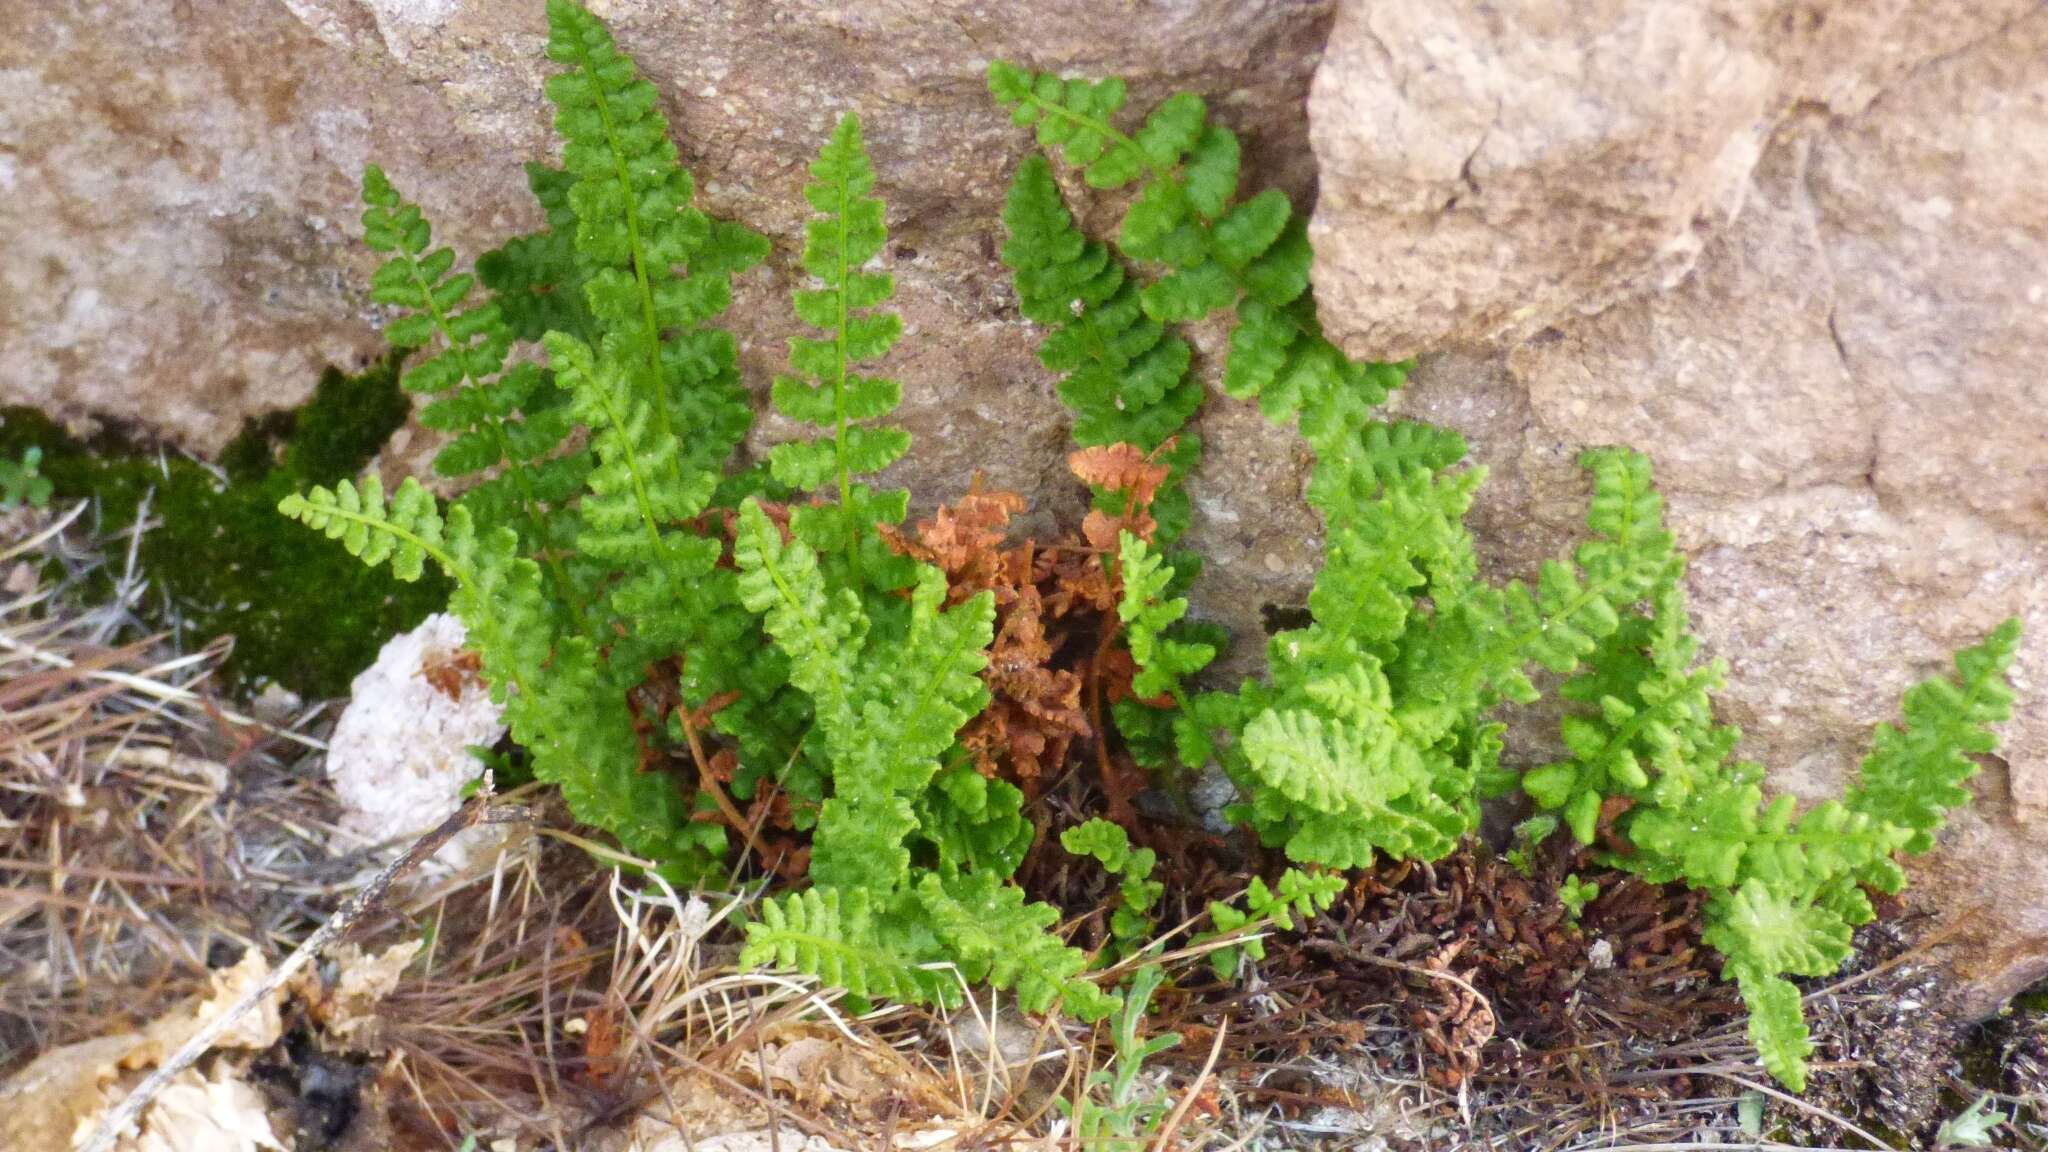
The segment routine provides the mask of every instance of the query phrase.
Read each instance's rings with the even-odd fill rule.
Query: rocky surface
[[[1691,569],[1690,591],[1703,635],[1734,667],[1724,705],[1778,785],[1808,799],[1836,793],[1903,689],[2008,614],[2026,617],[2019,713],[1978,784],[1979,800],[1921,865],[1920,899],[1961,925],[1949,951],[1978,1010],[2048,971],[2048,331],[2048,210],[2032,189],[2048,161],[2048,13],[2040,5],[1539,3],[1481,18],[1459,3],[1344,5],[1310,107],[1322,174],[1316,278],[1331,332],[1356,354],[1404,355],[1432,347],[1404,404],[1466,431],[1493,473],[1475,521],[1499,568],[1521,572],[1571,538],[1583,495],[1572,459],[1582,445],[1626,442],[1653,456]]]

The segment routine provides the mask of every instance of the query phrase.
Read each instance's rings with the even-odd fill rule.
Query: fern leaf
[[[2015,617],[1998,626],[1978,645],[1955,655],[1955,677],[1932,677],[1908,690],[1902,704],[1904,727],[1878,726],[1871,753],[1862,762],[1859,784],[1851,791],[1847,804],[1853,810],[1912,831],[1904,850],[1916,853],[1928,851],[1948,809],[1967,803],[1969,792],[1962,785],[1979,770],[1971,756],[1994,750],[1997,741],[1988,726],[2010,719],[2013,691],[2005,674],[2017,649],[2021,626]]]
[[[1803,1093],[1806,1079],[1806,1063],[1813,1050],[1801,1007],[1801,997],[1797,987],[1782,977],[1738,966],[1734,972],[1749,1012],[1748,1034],[1767,1072],[1794,1093]]]
[[[1020,789],[1006,781],[984,777],[970,764],[963,763],[944,769],[915,804],[918,838],[928,845],[941,875],[981,872],[1003,877],[1013,876],[1036,838],[1036,829],[1024,814],[1024,796]]]
[[[1020,124],[1034,127],[1040,148],[1080,169],[1089,186],[1110,189],[1140,183],[1118,231],[1119,248],[1135,259],[1164,265],[1170,271],[1140,293],[1140,304],[1151,319],[1181,323],[1235,308],[1238,318],[1224,372],[1225,390],[1238,398],[1258,395],[1269,416],[1281,420],[1303,410],[1304,432],[1313,440],[1357,428],[1364,409],[1380,402],[1399,378],[1388,366],[1355,365],[1324,338],[1307,294],[1310,253],[1305,231],[1284,194],[1271,189],[1238,203],[1239,146],[1232,132],[1207,121],[1207,108],[1193,93],[1177,93],[1154,110],[1134,137],[1116,126],[1126,93],[1121,80],[1088,81],[1032,73],[999,60],[988,68],[989,92]],[[1045,178],[1033,173],[1031,195],[1043,202]]]
[[[1117,1006],[1118,1000],[1081,976],[1087,965],[1086,957],[1048,932],[1060,916],[1051,905],[1026,902],[1023,891],[986,874],[970,874],[947,880],[928,874],[914,890],[934,932],[967,979],[1014,991],[1021,1009],[1041,1013],[1057,1003],[1079,1019],[1090,1021],[1106,1018]]]
[[[739,961],[743,967],[774,967],[802,971],[854,995],[951,1006],[959,1001],[958,986],[950,975],[904,958],[888,943],[869,894],[859,890],[816,888],[761,902],[758,917],[746,925],[746,942]]]
[[[649,408],[655,437],[673,441],[678,431],[673,410],[687,401],[700,409],[692,423],[693,441],[704,459],[722,461],[752,420],[735,380],[736,348],[729,338],[699,331],[730,303],[730,275],[765,256],[765,242],[743,229],[715,224],[693,205],[694,183],[680,163],[655,91],[618,47],[602,23],[572,0],[549,0],[547,56],[569,69],[550,78],[546,85],[564,147],[564,170],[575,179],[565,198],[576,219],[575,246],[585,274],[585,295],[592,318],[608,334],[602,350]]]
[[[373,299],[412,311],[393,325],[393,342],[416,347],[440,339],[440,351],[416,360],[403,379],[407,389],[437,396],[421,414],[422,423],[455,437],[435,456],[435,471],[449,477],[479,476],[505,463],[522,464],[554,454],[571,431],[567,423],[539,413],[519,418],[543,389],[538,372],[528,364],[505,370],[505,359],[515,335],[496,299],[465,309],[472,277],[452,273],[454,254],[447,248],[428,251],[432,229],[416,205],[406,202],[375,165],[366,168],[363,184],[366,244],[390,257],[372,276]],[[465,501],[487,530],[503,523],[515,527],[532,550],[548,548],[560,534],[559,518],[537,494],[525,468],[508,468],[496,487]],[[581,618],[583,599],[558,563],[552,567],[559,600],[572,618]]]
[[[1120,532],[1120,575],[1124,586],[1118,606],[1119,619],[1123,622],[1129,649],[1139,670],[1131,689],[1140,698],[1171,696],[1185,703],[1184,682],[1205,668],[1216,656],[1215,645],[1170,638],[1166,631],[1181,620],[1187,611],[1187,599],[1167,595],[1176,573],[1141,539],[1128,531]]]
[[[409,582],[419,579],[427,559],[432,558],[453,576],[461,577],[464,572],[444,548],[443,522],[435,499],[413,479],[407,477],[387,505],[381,484],[375,476],[366,476],[359,485],[343,479],[332,489],[316,485],[303,494],[289,494],[279,503],[280,512],[341,543],[348,552],[372,567],[388,562],[396,578]]]
[[[833,745],[851,747],[855,742],[857,665],[867,626],[857,598],[849,589],[829,596],[813,550],[801,541],[783,541],[782,534],[754,500],[749,500],[740,508],[734,556],[741,573],[739,591],[743,606],[764,618],[766,630],[791,660],[790,682],[810,696],[822,731]]]
[[[1062,832],[1060,839],[1061,845],[1071,855],[1094,857],[1107,871],[1120,874],[1131,860],[1131,848],[1128,835],[1121,826],[1101,818],[1093,818]]]
[[[951,746],[960,727],[988,703],[988,689],[981,676],[993,636],[994,604],[992,593],[984,591],[951,608],[942,607],[948,594],[944,577],[931,566],[922,566],[912,592],[908,632],[886,660],[868,660],[863,671],[863,723],[871,730],[865,748],[879,770],[878,784],[897,793],[920,791],[937,769],[937,758]]]
[[[794,292],[795,311],[802,322],[823,332],[821,337],[798,337],[790,340],[791,373],[775,379],[770,400],[785,417],[823,430],[817,439],[787,441],[770,449],[769,464],[777,482],[814,494],[836,488],[836,505],[813,504],[798,510],[791,523],[797,534],[827,556],[845,556],[855,583],[894,589],[905,579],[903,565],[889,562],[873,532],[876,522],[898,522],[908,501],[905,492],[876,493],[855,479],[882,471],[906,452],[911,438],[903,428],[876,422],[892,413],[902,397],[898,382],[854,370],[885,357],[901,333],[901,317],[883,307],[895,292],[891,275],[867,270],[887,245],[884,204],[871,194],[876,177],[864,147],[859,119],[849,112],[813,164],[805,195],[818,214],[807,222],[803,262],[813,285]]]
[[[537,695],[532,710],[544,720],[530,747],[535,778],[557,785],[576,818],[613,834],[627,851],[656,862],[677,879],[696,880],[726,848],[721,827],[691,820],[692,805],[669,774],[641,772],[639,743],[628,715],[615,705],[641,677],[637,669],[628,672],[603,659],[587,637],[571,637],[559,643],[544,673],[526,686]]]
[[[1656,519],[1647,518],[1636,489],[1647,474],[1647,462],[1592,455],[1585,461],[1594,478],[1593,538],[1578,548],[1579,568],[1552,560],[1543,566],[1535,590],[1515,581],[1502,590],[1476,589],[1443,613],[1403,653],[1403,675],[1412,692],[1439,705],[1462,709],[1464,701],[1487,698],[1489,693],[1523,701],[1534,695],[1525,668],[1532,661],[1558,673],[1570,673],[1621,625],[1623,613],[1656,588],[1673,564],[1673,542]],[[1627,515],[1614,515],[1620,507],[1633,510]]]
[[[1716,896],[1708,907],[1708,926],[1701,938],[1734,963],[1763,972],[1818,976],[1835,972],[1851,953],[1851,928],[1831,911],[1777,891],[1759,880],[1751,879],[1732,892]]]
[[[1012,275],[1025,316],[1048,330],[1039,354],[1047,368],[1064,374],[1057,393],[1075,414],[1072,438],[1085,447],[1128,442],[1148,452],[1179,436],[1169,461],[1174,471],[1153,500],[1160,544],[1171,544],[1187,519],[1187,498],[1180,481],[1199,459],[1200,441],[1182,430],[1202,402],[1202,388],[1190,373],[1192,358],[1187,344],[1144,310],[1138,286],[1102,244],[1086,239],[1075,225],[1045,158],[1031,155],[1020,164],[1010,186],[1003,215],[1007,238],[1001,254]]]

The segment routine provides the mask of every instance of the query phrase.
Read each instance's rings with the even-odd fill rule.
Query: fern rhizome
[[[1797,1089],[1808,1049],[1793,977],[1835,971],[1875,891],[1899,889],[1898,853],[1925,851],[2008,707],[2014,622],[1906,696],[1904,726],[1882,728],[1850,794],[1802,813],[1763,794],[1761,768],[1732,758],[1737,733],[1712,718],[1721,665],[1700,662],[1680,592],[1683,569],[1644,458],[1620,448],[1588,451],[1589,538],[1526,585],[1481,579],[1464,517],[1483,476],[1454,432],[1377,414],[1407,366],[1351,362],[1322,335],[1308,286],[1310,251],[1302,221],[1281,191],[1243,192],[1237,139],[1189,92],[1127,118],[1124,85],[990,67],[990,92],[1037,141],[1010,183],[1002,256],[1073,419],[1077,473],[1096,494],[1081,540],[1065,552],[992,552],[1013,506],[981,493],[910,535],[907,493],[875,486],[911,438],[888,421],[902,388],[881,372],[904,327],[891,308],[884,207],[856,116],[842,118],[812,165],[795,314],[807,328],[770,390],[775,409],[813,432],[740,464],[752,414],[723,314],[733,279],[769,254],[762,236],[699,211],[653,89],[588,11],[550,0],[548,54],[562,166],[528,168],[548,226],[482,256],[472,277],[377,168],[364,176],[367,243],[388,258],[371,282],[394,344],[417,349],[405,387],[429,398],[421,421],[449,435],[435,471],[468,487],[445,506],[410,479],[388,498],[373,479],[290,497],[282,510],[408,580],[433,562],[455,582],[451,601],[534,774],[631,854],[677,881],[721,883],[740,848],[792,883],[755,906],[743,961],[802,969],[862,996],[950,1005],[977,981],[1014,991],[1022,1007],[1103,1019],[1119,999],[1091,970],[1157,946],[1155,858],[1138,829],[1100,818],[1067,829],[1060,843],[1119,879],[1108,942],[1091,957],[1055,934],[1060,911],[1029,899],[1014,878],[1040,832],[1025,812],[1038,758],[1102,727],[1162,785],[1218,765],[1238,794],[1226,816],[1295,868],[1210,911],[1211,965],[1227,978],[1264,956],[1252,929],[1314,915],[1376,858],[1434,860],[1477,832],[1482,797],[1521,790],[1535,809],[1523,835],[1568,834],[1614,867],[1709,892],[1706,935],[1753,1009],[1752,1034],[1770,1072]],[[1297,429],[1314,456],[1307,494],[1328,534],[1306,626],[1271,637],[1265,675],[1226,692],[1202,680],[1222,637],[1185,616],[1196,557],[1176,550],[1187,520],[1204,386],[1182,326],[1224,314],[1231,328],[1220,388]],[[1101,613],[1091,723],[1077,672],[1019,678],[989,665],[989,650],[1044,654],[1048,601]],[[1539,671],[1562,678],[1566,759],[1520,772],[1502,762],[1502,708],[1535,700]],[[1129,204],[1112,237],[1086,236],[1068,207],[1062,171]],[[993,700],[1038,729],[1008,743],[983,725]]]

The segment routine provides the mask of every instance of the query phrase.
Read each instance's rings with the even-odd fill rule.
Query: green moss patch
[[[156,454],[113,438],[84,445],[32,408],[0,409],[0,454],[15,458],[31,446],[42,448],[42,465],[58,502],[91,497],[99,502],[102,529],[115,534],[131,527],[146,495],[156,526],[142,536],[139,561],[152,586],[143,607],[166,623],[175,618],[200,640],[231,634],[236,642],[225,671],[236,689],[246,691],[270,680],[307,696],[340,696],[390,635],[410,628],[446,602],[449,587],[437,572],[409,586],[353,560],[338,544],[307,532],[275,511],[282,496],[314,483],[329,484],[359,472],[405,419],[410,405],[397,383],[398,363],[393,357],[354,377],[330,367],[307,404],[297,411],[251,421],[221,457],[227,480],[193,461]]]

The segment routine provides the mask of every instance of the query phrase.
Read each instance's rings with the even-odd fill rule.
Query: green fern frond
[[[1800,990],[1790,982],[1776,975],[1736,965],[1733,973],[1749,1011],[1748,1035],[1768,1073],[1794,1093],[1802,1093],[1806,1082],[1807,1062],[1813,1050],[1802,1011]]]
[[[1648,462],[1588,453],[1585,462],[1594,479],[1593,513],[1588,517],[1595,536],[1577,549],[1577,567],[1555,560],[1544,563],[1534,590],[1518,581],[1498,590],[1478,587],[1432,621],[1404,651],[1403,678],[1412,694],[1439,705],[1461,710],[1467,701],[1498,697],[1525,702],[1535,694],[1525,672],[1532,661],[1558,674],[1570,673],[1621,625],[1623,613],[1658,587],[1673,563],[1673,541],[1655,517],[1655,505],[1637,499]]]
[[[1401,379],[1397,366],[1354,364],[1323,337],[1308,290],[1311,253],[1304,228],[1284,194],[1272,189],[1238,201],[1239,149],[1234,133],[1208,120],[1206,105],[1195,93],[1176,93],[1153,110],[1133,136],[1116,126],[1127,95],[1122,80],[1064,79],[997,61],[988,68],[989,91],[1018,124],[1034,127],[1040,148],[1079,168],[1092,188],[1116,188],[1140,184],[1118,231],[1118,247],[1133,259],[1165,266],[1165,274],[1138,293],[1143,311],[1157,321],[1186,322],[1231,309],[1238,315],[1222,379],[1227,393],[1239,397],[1259,396],[1269,416],[1279,421],[1301,410],[1304,435],[1315,445],[1350,434]]]
[[[959,984],[948,972],[904,958],[888,938],[904,939],[898,925],[882,923],[871,897],[865,891],[815,888],[760,902],[757,918],[746,924],[746,941],[739,960],[743,967],[785,968],[811,974],[829,986],[843,988],[855,996],[951,1006],[960,1002]]]
[[[1087,956],[1050,934],[1060,915],[1051,905],[1027,902],[1022,890],[988,874],[970,874],[948,880],[927,874],[913,891],[932,931],[967,979],[1014,991],[1019,1007],[1028,1012],[1044,1012],[1056,1003],[1084,1022],[1102,1019],[1114,1011],[1120,1001],[1081,975],[1087,968]]]
[[[538,683],[553,650],[556,633],[554,614],[536,562],[520,555],[518,535],[504,526],[483,534],[473,530],[468,509],[458,504],[448,514],[445,535],[457,571],[465,573],[451,596],[449,608],[463,620],[469,641],[482,658],[483,672],[498,702],[505,706],[508,725],[522,746],[535,747],[544,741],[546,719],[528,686]]]
[[[695,881],[714,865],[727,845],[720,825],[692,821],[693,805],[668,773],[641,771],[639,743],[629,719],[611,702],[622,699],[641,678],[638,668],[628,671],[605,659],[586,637],[571,637],[558,644],[544,674],[532,678],[526,689],[536,694],[533,711],[541,721],[530,748],[535,778],[556,785],[576,818],[611,833],[629,853],[654,861],[676,880]]]
[[[439,339],[440,350],[415,360],[402,379],[406,389],[436,397],[420,413],[421,424],[453,437],[434,458],[435,472],[448,477],[478,477],[509,463],[503,474],[462,499],[485,529],[509,524],[535,552],[557,545],[563,535],[560,515],[537,490],[530,466],[556,455],[572,429],[562,410],[547,411],[536,401],[548,386],[532,365],[505,366],[515,335],[496,299],[467,308],[473,277],[452,272],[455,254],[447,247],[428,251],[432,229],[417,205],[404,201],[381,169],[372,164],[364,172],[366,245],[389,256],[372,277],[373,300],[409,311],[387,328],[387,337],[401,347],[422,347]],[[581,618],[583,597],[558,561],[550,563],[559,601],[573,618]]]
[[[592,318],[607,334],[601,350],[650,409],[653,435],[666,442],[677,437],[676,408],[690,405],[692,450],[703,460],[723,461],[752,421],[736,378],[736,347],[728,336],[701,329],[730,303],[730,276],[766,256],[766,241],[743,229],[715,223],[693,205],[694,182],[681,165],[654,87],[639,77],[633,60],[619,52],[604,24],[571,0],[549,0],[547,56],[568,69],[548,79],[546,88],[564,144],[564,169],[575,181],[566,196],[576,218],[575,245],[585,276],[585,295]]]
[[[341,543],[348,552],[372,567],[388,562],[396,578],[409,582],[419,579],[427,559],[432,558],[453,576],[461,578],[465,573],[444,546],[443,522],[436,500],[416,481],[407,477],[387,505],[381,484],[373,474],[357,484],[344,479],[331,489],[316,485],[303,494],[291,493],[281,500],[278,511]]]
[[[1271,888],[1259,876],[1252,879],[1240,907],[1219,900],[1208,905],[1213,930],[1198,934],[1191,943],[1196,945],[1265,923],[1281,931],[1294,931],[1298,920],[1304,923],[1328,908],[1347,886],[1342,876],[1334,872],[1309,872],[1290,867]],[[1241,964],[1265,959],[1264,939],[1253,936],[1239,943],[1216,949],[1209,954],[1210,966],[1220,979],[1234,979]]]
[[[842,508],[851,506],[853,478],[878,472],[904,454],[910,438],[901,428],[873,423],[895,410],[902,393],[897,381],[855,373],[854,366],[882,359],[903,331],[900,316],[881,307],[895,294],[892,276],[864,269],[882,253],[887,241],[883,201],[871,195],[876,176],[865,150],[858,116],[847,113],[811,168],[812,181],[803,192],[818,215],[807,222],[802,264],[817,286],[795,292],[795,309],[801,321],[826,333],[824,338],[797,337],[791,340],[791,365],[797,375],[777,377],[771,401],[789,418],[829,431],[830,441],[790,442],[773,448],[770,458],[777,480],[806,492],[818,492],[835,483]]]
[[[1773,889],[1760,880],[1748,880],[1731,893],[1718,894],[1709,904],[1703,940],[1737,966],[1764,973],[1818,976],[1834,973],[1851,954],[1851,929],[1835,912]]]
[[[1012,272],[1022,314],[1047,330],[1038,355],[1048,369],[1062,374],[1057,393],[1075,414],[1071,438],[1083,447],[1129,442],[1149,452],[1178,437],[1165,462],[1173,471],[1153,500],[1160,544],[1171,544],[1184,528],[1189,511],[1182,479],[1200,458],[1200,439],[1182,430],[1202,404],[1202,387],[1190,372],[1192,354],[1186,342],[1144,311],[1138,284],[1104,245],[1087,239],[1074,224],[1045,157],[1033,155],[1021,162],[1010,186],[1003,214],[1007,238],[1000,255]]]
[[[946,610],[944,578],[934,569],[921,565],[904,634],[872,659],[862,659],[871,623],[853,589],[830,591],[814,550],[801,540],[787,540],[753,500],[741,506],[735,554],[743,604],[763,617],[767,632],[790,658],[790,682],[810,695],[834,793],[821,810],[812,859],[812,876],[821,884],[889,891],[908,874],[907,838],[917,825],[911,799],[921,794],[939,771],[938,757],[951,746],[960,727],[987,703],[987,689],[980,677],[993,631],[993,599],[987,592]]]
[[[1158,859],[1151,848],[1133,848],[1123,827],[1101,818],[1093,818],[1063,832],[1059,842],[1068,853],[1094,858],[1106,872],[1120,880],[1120,903],[1109,919],[1113,944],[1100,959],[1110,962],[1143,949],[1150,943],[1157,926],[1152,911],[1164,894],[1164,883],[1151,878]]]
[[[1118,571],[1124,585],[1117,609],[1132,657],[1139,669],[1131,688],[1140,699],[1168,696],[1185,705],[1185,682],[1206,667],[1217,655],[1214,644],[1171,638],[1166,632],[1185,617],[1187,599],[1168,595],[1176,572],[1141,539],[1127,531],[1119,533],[1121,553]]]
[[[1909,689],[1902,702],[1903,729],[1880,724],[1847,803],[1851,809],[1912,831],[1904,850],[1917,853],[1928,851],[1947,811],[1969,801],[1969,791],[1962,785],[1979,771],[1971,757],[1994,750],[1997,739],[1987,726],[2009,720],[2014,693],[2005,675],[2017,650],[2022,625],[2016,616],[2002,623],[1978,645],[1956,653],[1954,677],[1934,676]]]
[[[868,626],[856,595],[848,589],[829,595],[813,549],[799,540],[787,541],[755,500],[749,500],[740,508],[734,556],[741,574],[739,588],[742,605],[764,619],[766,631],[791,660],[790,682],[810,696],[821,731],[834,748],[855,745],[857,665]]]
[[[945,767],[915,804],[917,837],[928,847],[941,876],[976,871],[1006,877],[1015,873],[1036,839],[1037,830],[1024,813],[1024,794],[1015,784],[982,776],[969,762]]]

